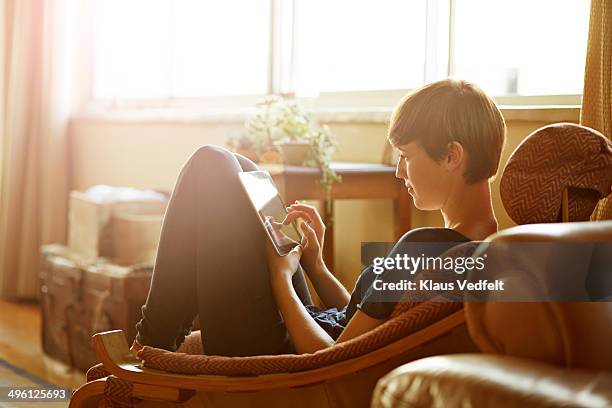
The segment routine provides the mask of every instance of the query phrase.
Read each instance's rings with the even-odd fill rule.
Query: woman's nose
[[[401,157],[400,157],[397,164],[395,174],[396,178],[400,179],[404,179],[405,174],[404,163]]]

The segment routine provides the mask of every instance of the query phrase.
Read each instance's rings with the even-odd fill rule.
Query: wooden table
[[[333,268],[333,252],[334,248],[333,235],[333,208],[334,200],[341,199],[392,199],[394,203],[394,234],[397,239],[411,228],[411,206],[412,201],[402,181],[395,177],[395,166],[379,164],[339,162],[332,162],[331,166],[342,178],[342,182],[334,183],[331,193],[331,203],[326,202],[327,198],[324,189],[319,185],[320,172],[317,168],[297,166],[290,166],[267,164],[259,164],[260,169],[269,171],[286,203],[291,203],[297,200],[319,200],[324,202],[322,216],[327,227],[325,236],[324,257],[329,266]],[[376,222],[373,216],[371,222]]]

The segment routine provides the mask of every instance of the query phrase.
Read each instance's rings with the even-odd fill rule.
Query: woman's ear
[[[462,145],[455,141],[448,144],[447,152],[445,160],[446,167],[450,170],[454,170],[461,169],[464,161],[465,156],[465,152]]]

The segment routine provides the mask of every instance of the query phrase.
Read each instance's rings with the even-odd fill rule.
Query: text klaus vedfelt
[[[452,291],[456,289],[472,291],[504,291],[504,282],[500,280],[490,281],[486,279],[482,279],[475,281],[468,281],[464,279],[458,279],[454,281],[436,281],[432,279],[422,279],[415,282],[406,278],[395,282],[383,282],[381,275],[388,270],[399,271],[405,271],[413,275],[418,271],[427,270],[432,270],[444,272],[453,272],[460,275],[473,270],[482,271],[485,267],[486,254],[480,257],[427,257],[423,255],[415,257],[404,254],[397,254],[393,257],[377,257],[373,259],[373,271],[377,276],[373,283],[373,289],[379,291],[404,291],[408,290],[417,291]]]

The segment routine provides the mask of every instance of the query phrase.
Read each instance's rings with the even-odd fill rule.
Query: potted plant
[[[320,183],[329,196],[333,182],[340,181],[340,177],[330,168],[331,156],[337,147],[337,143],[333,134],[327,126],[319,126],[302,108],[297,102],[274,96],[259,101],[256,105],[256,113],[245,122],[246,133],[238,138],[230,140],[229,144],[232,149],[239,152],[255,153],[267,162],[277,162],[279,157],[285,164],[318,167],[321,172]]]

